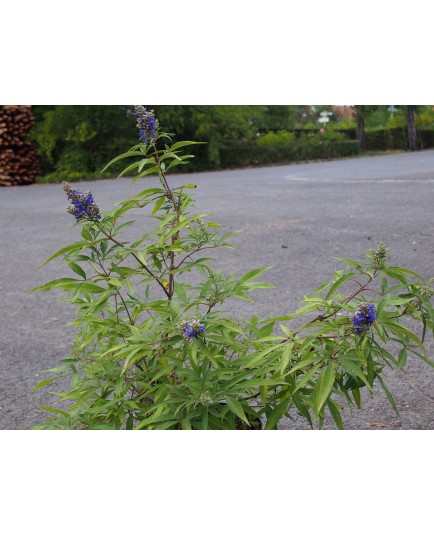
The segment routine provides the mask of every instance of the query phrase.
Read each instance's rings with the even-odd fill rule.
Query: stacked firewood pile
[[[0,186],[9,186],[25,184],[29,184],[35,181],[40,172],[39,164],[36,152],[30,141],[26,141],[28,132],[34,125],[34,120],[30,110],[31,106],[4,105],[0,107]]]

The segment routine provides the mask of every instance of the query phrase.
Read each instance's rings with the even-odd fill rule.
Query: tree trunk
[[[415,105],[407,105],[407,126],[408,136],[409,150],[413,151],[417,150],[417,136],[414,111]]]
[[[365,105],[356,105],[355,107],[357,114],[357,134],[359,142],[360,150],[362,153],[366,151],[366,138],[364,118],[364,111]]]

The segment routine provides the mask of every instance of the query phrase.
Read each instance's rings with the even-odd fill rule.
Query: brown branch
[[[140,265],[151,277],[155,279],[155,280],[163,290],[167,297],[169,298],[169,294],[166,288],[156,275],[152,273],[149,269],[138,257],[134,252],[129,252],[137,261]],[[119,246],[123,248],[126,247],[122,243],[115,239],[111,234],[107,234],[101,227],[99,227],[102,233],[110,240]]]

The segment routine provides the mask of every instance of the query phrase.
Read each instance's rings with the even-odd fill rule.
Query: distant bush
[[[65,180],[65,174],[70,181],[72,175],[81,174],[87,176],[98,172],[113,153],[118,151],[127,144],[133,144],[136,140],[131,133],[131,125],[134,125],[134,119],[125,106],[60,105],[56,106],[33,106],[32,111],[36,121],[36,126],[33,133],[33,138],[41,164],[42,173],[43,177],[53,178],[61,175],[61,180]]]
[[[283,130],[280,130],[276,132],[271,131],[257,138],[257,142],[258,146],[263,147],[284,147],[288,146],[294,142],[295,138],[295,133]]]
[[[416,122],[417,128],[421,130],[434,129],[434,111],[432,108],[427,110],[416,115]]]
[[[295,142],[287,146],[272,146],[248,143],[240,143],[234,142],[222,148],[220,156],[222,168],[227,168],[256,166],[274,164],[283,164],[298,161],[325,159],[355,156],[359,154],[359,145],[357,141],[326,142],[316,141],[311,142],[304,140],[300,142]]]
[[[358,155],[360,151],[358,142],[345,140],[341,141],[322,141],[320,140],[315,143],[306,143],[300,144],[297,148],[297,159],[302,160],[306,160],[327,159],[334,158],[349,157]]]
[[[408,148],[407,133],[405,128],[400,128],[386,129],[380,128],[382,129],[366,129],[366,149],[376,151],[399,150],[404,150]]]
[[[155,107],[156,113],[167,126],[168,132],[178,132],[182,138],[193,140],[204,140],[206,144],[197,146],[195,157],[186,171],[191,172],[220,169],[356,156],[359,152],[357,130],[353,119],[336,123],[332,121],[323,128],[312,120],[301,123],[294,114],[295,107],[285,106],[265,106],[161,105]],[[123,147],[132,145],[138,141],[130,131],[135,119],[126,105],[106,106],[83,105],[77,106],[52,105],[48,106],[32,106],[32,112],[36,121],[33,139],[40,160],[42,176],[38,182],[57,182],[95,179],[105,177],[99,172],[112,154],[120,153]],[[391,118],[386,109],[377,111],[366,124],[366,146],[369,151],[407,150],[408,146],[405,114],[402,109]],[[416,117],[419,148],[434,148],[434,110],[427,106],[417,112]],[[115,176],[123,169],[117,162],[110,171],[110,176]],[[384,119],[390,128],[374,127]]]
[[[418,140],[420,148],[423,149],[434,148],[434,129],[428,129],[424,130],[418,131]]]

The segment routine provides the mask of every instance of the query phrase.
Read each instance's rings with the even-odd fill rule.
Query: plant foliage
[[[361,261],[340,258],[343,267],[309,296],[298,310],[275,318],[253,318],[237,321],[221,307],[230,298],[252,301],[251,290],[271,287],[259,279],[270,267],[251,269],[241,277],[214,270],[207,250],[231,247],[231,235],[205,214],[194,212],[195,202],[190,193],[197,187],[194,183],[171,188],[166,174],[185,165],[193,156],[183,151],[197,144],[192,141],[173,142],[171,135],[158,131],[148,111],[139,143],[109,162],[108,167],[123,161],[127,163],[120,175],[135,173],[135,182],[157,174],[161,185],[148,188],[102,213],[89,192],[83,194],[64,185],[73,206],[69,211],[82,227],[80,240],[62,248],[47,260],[63,259],[72,276],[53,280],[35,289],[39,291],[62,289],[78,311],[72,323],[78,331],[70,353],[53,372],[55,376],[38,384],[38,389],[65,375],[71,379],[71,389],[57,395],[66,409],[45,408],[51,415],[36,428],[73,429],[227,429],[276,428],[282,419],[298,413],[313,426],[322,426],[326,412],[332,416],[338,428],[343,428],[342,406],[361,407],[361,390],[372,392],[378,381],[394,408],[398,409],[384,379],[385,367],[402,368],[411,354],[432,365],[423,343],[427,332],[433,332],[432,281],[426,282],[416,272],[388,265],[386,248],[381,244]],[[135,224],[129,212],[147,208],[155,226],[144,234],[139,228],[133,242],[124,236]],[[421,326],[419,336],[414,324]]]

